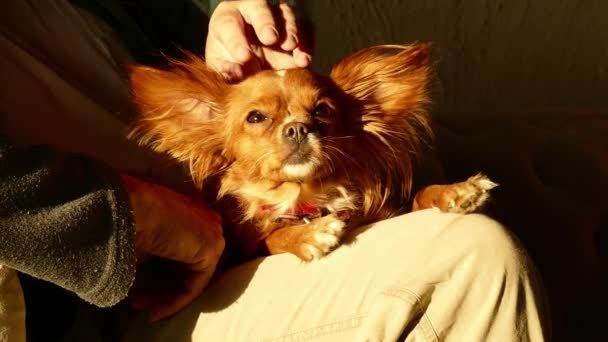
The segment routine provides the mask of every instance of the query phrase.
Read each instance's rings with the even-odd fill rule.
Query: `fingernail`
[[[270,26],[266,26],[263,30],[262,34],[264,39],[266,43],[270,44],[274,42],[278,37],[279,36],[278,32],[275,27]]]
[[[298,40],[296,36],[292,34],[291,33],[281,46],[282,49],[286,51],[291,51],[297,47],[298,45]]]
[[[298,35],[290,34],[291,39],[292,38],[296,45],[297,47],[299,44],[299,40],[297,36]]]

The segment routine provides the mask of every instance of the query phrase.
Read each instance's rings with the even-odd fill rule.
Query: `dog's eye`
[[[316,117],[323,118],[328,117],[330,114],[331,110],[328,105],[324,103],[321,103],[315,107],[311,113],[312,117],[318,118]]]
[[[250,112],[246,120],[250,123],[259,123],[263,122],[268,119],[267,118],[265,115],[258,111],[254,111]]]

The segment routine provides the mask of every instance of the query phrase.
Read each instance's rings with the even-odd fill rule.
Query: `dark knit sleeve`
[[[45,146],[21,148],[13,146],[0,135],[0,263],[37,278],[51,282],[75,293],[86,301],[101,307],[111,306],[125,298],[133,282],[135,274],[134,231],[132,216],[125,191],[117,174],[102,164],[72,155],[59,153]]]

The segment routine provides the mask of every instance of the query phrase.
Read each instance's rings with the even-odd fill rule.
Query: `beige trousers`
[[[305,264],[288,254],[258,259],[225,272],[215,281],[201,298],[173,318],[151,325],[143,317],[136,317],[125,330],[125,341],[275,341],[290,340],[339,341],[541,341],[549,338],[545,303],[533,266],[520,246],[501,225],[485,216],[444,214],[436,210],[425,210],[375,224],[352,233],[349,241],[321,261]],[[118,168],[142,172],[154,166],[153,158],[124,139],[125,122],[133,113],[121,64],[130,61],[121,45],[103,24],[64,1],[8,0],[0,14],[0,72],[12,82],[0,85],[0,111],[3,126],[15,139],[25,142],[48,142],[105,160]],[[23,304],[17,279],[12,271],[1,268],[8,276],[0,284],[0,334],[7,341],[23,341]]]
[[[409,214],[362,228],[353,233],[352,239],[320,261],[304,264],[295,257],[287,254],[268,257],[244,264],[221,275],[195,303],[169,320],[150,325],[141,317],[131,325],[125,340],[132,341],[350,341],[548,341],[546,310],[532,265],[518,244],[500,224],[484,216],[446,214],[432,209]]]

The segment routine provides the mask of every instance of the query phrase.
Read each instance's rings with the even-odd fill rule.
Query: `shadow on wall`
[[[438,116],[465,112],[482,113],[548,106],[601,107],[608,105],[608,98],[605,94],[608,84],[608,0],[494,0],[385,0],[379,1],[357,0],[330,0],[316,1],[306,0],[298,3],[301,13],[316,25],[316,53],[313,68],[326,74],[334,63],[352,51],[366,46],[384,43],[408,43],[418,41],[431,41],[435,43],[439,75],[442,90],[436,107]]]

